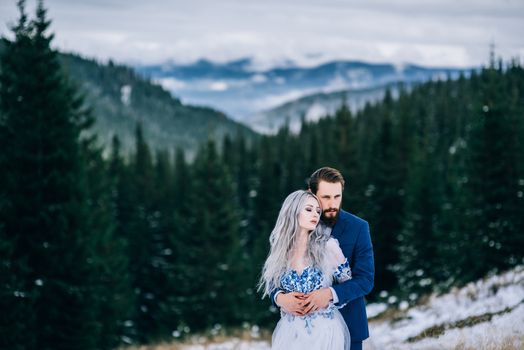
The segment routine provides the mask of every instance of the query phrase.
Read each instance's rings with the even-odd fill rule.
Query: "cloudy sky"
[[[188,62],[201,58],[224,61],[251,56],[261,68],[291,60],[301,65],[311,65],[334,59],[357,59],[371,62],[412,63],[430,66],[446,66],[465,67],[483,64],[488,60],[490,43],[494,43],[497,55],[507,59],[518,57],[524,61],[524,0],[263,0],[46,0],[45,4],[53,21],[52,29],[56,35],[55,45],[62,50],[71,51],[102,60],[112,59],[124,63],[157,63],[165,61]],[[18,16],[15,0],[0,0],[0,34],[9,37],[8,23],[14,23]],[[36,0],[29,0],[27,6],[31,13]]]

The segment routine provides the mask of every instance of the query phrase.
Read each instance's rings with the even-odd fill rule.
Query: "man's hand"
[[[328,288],[321,288],[310,293],[306,295],[306,297],[303,301],[305,308],[303,314],[304,315],[308,314],[317,310],[327,308],[331,300],[333,300],[333,296],[331,290]]]
[[[291,292],[289,293],[279,293],[276,298],[275,302],[279,306],[287,313],[297,316],[304,316],[305,301],[304,300],[305,296],[303,293],[295,292]]]

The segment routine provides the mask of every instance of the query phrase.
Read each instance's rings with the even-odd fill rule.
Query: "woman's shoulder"
[[[333,237],[329,237],[326,243],[326,247],[329,249],[330,248],[335,248],[340,247],[338,239],[337,239]]]
[[[337,260],[344,259],[344,256],[339,244],[338,240],[335,238],[331,237],[327,240],[326,245],[326,250],[327,250],[329,254],[333,255]]]

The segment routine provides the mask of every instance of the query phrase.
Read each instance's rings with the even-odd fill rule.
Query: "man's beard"
[[[328,226],[331,227],[333,227],[338,219],[340,212],[339,208],[331,208],[322,212],[321,220]],[[328,217],[327,218],[326,213],[331,212],[335,212],[336,210],[336,215],[332,217]]]

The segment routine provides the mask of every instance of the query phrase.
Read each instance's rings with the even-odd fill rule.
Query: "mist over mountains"
[[[368,63],[360,61],[334,61],[311,67],[300,67],[288,62],[285,66],[263,70],[257,69],[251,59],[246,58],[224,63],[219,63],[203,59],[190,64],[179,64],[171,62],[159,65],[134,66],[137,71],[155,81],[186,103],[209,106],[222,111],[235,120],[241,122],[262,133],[273,133],[286,122],[299,128],[301,118],[315,120],[339,107],[344,100],[354,112],[367,103],[382,98],[386,87],[394,88],[399,82],[408,87],[414,83],[438,79],[456,78],[462,73],[467,73],[470,69],[446,68],[430,68],[409,64],[401,65]]]

